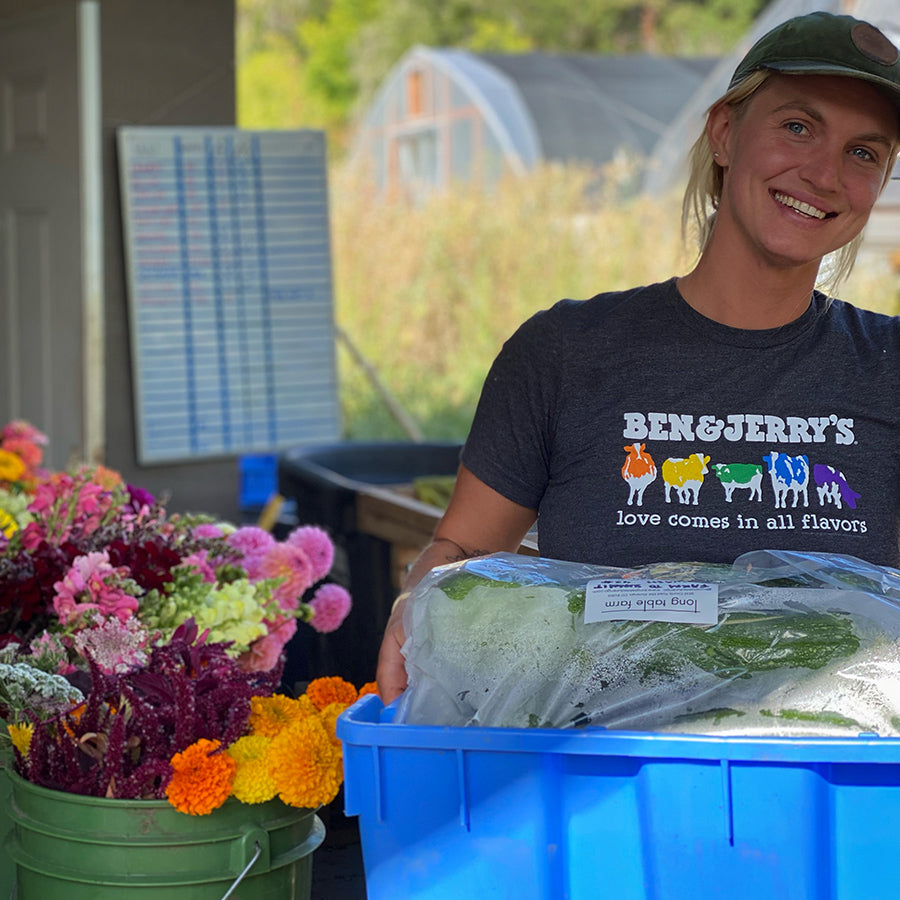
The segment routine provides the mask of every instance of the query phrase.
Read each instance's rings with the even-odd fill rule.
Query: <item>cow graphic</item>
[[[862,496],[850,488],[842,472],[828,465],[822,464],[815,464],[813,468],[813,479],[817,487],[819,502],[823,507],[828,502],[834,503],[837,509],[842,509],[842,501],[851,509],[856,509],[856,501]]]
[[[799,498],[802,493],[804,506],[808,506],[808,488],[810,473],[808,456],[790,456],[782,452],[773,451],[763,458],[768,468],[775,497],[775,508],[786,508],[788,490],[793,493],[793,507],[797,507]]]
[[[737,489],[749,489],[749,499],[763,500],[761,487],[763,474],[762,465],[737,463],[725,464],[718,463],[710,466],[724,489],[726,502],[731,502],[733,493]]]
[[[622,469],[622,476],[629,488],[628,505],[642,505],[642,498],[645,488],[657,478],[657,469],[654,461],[649,453],[645,452],[645,444],[634,444],[623,447],[628,454]]]
[[[699,453],[693,453],[687,458],[667,458],[662,465],[662,474],[665,485],[665,498],[667,503],[671,501],[670,496],[671,490],[674,486],[681,503],[698,505],[698,494],[703,481],[703,477],[708,471],[707,464],[710,458]]]

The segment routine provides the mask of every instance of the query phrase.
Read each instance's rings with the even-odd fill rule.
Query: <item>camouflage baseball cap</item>
[[[754,71],[764,69],[793,74],[841,75],[865,80],[882,89],[892,101],[900,114],[900,50],[873,24],[845,15],[837,15],[824,12],[815,12],[790,19],[772,29],[754,44],[737,68],[730,82],[729,89],[738,85]]]

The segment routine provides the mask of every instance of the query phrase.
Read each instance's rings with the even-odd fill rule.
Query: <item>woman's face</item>
[[[723,185],[716,227],[731,239],[727,247],[746,246],[767,266],[788,267],[813,263],[852,240],[863,228],[894,158],[898,142],[898,119],[894,106],[872,85],[852,77],[785,75],[771,75],[738,114],[734,107],[721,105],[711,110],[707,133],[723,172]]]

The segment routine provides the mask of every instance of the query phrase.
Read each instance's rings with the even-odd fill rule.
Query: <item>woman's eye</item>
[[[851,151],[853,155],[864,161],[875,161],[876,159],[875,155],[865,147],[857,147]]]
[[[795,134],[802,134],[806,131],[806,127],[803,123],[795,121],[791,121],[793,122],[788,122],[786,126],[788,130]]]

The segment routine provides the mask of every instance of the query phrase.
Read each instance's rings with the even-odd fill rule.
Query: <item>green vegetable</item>
[[[685,660],[719,677],[748,677],[754,673],[783,668],[820,669],[833,659],[849,657],[859,649],[859,639],[854,633],[850,619],[844,614],[807,611],[802,615],[788,610],[724,613],[718,624],[710,627],[654,622],[639,626],[624,622],[620,629],[637,629],[622,645],[626,652],[649,650],[641,670],[642,680],[655,675],[671,676],[682,670]]]
[[[825,710],[820,712],[810,712],[798,710],[784,709],[776,712],[766,709],[761,709],[760,714],[764,716],[789,720],[816,722],[844,727],[855,728],[861,731],[872,730],[867,729],[855,720],[838,713]]]
[[[442,580],[439,586],[449,599],[458,601],[465,599],[472,590],[477,587],[485,587],[511,589],[523,587],[519,583],[508,581],[503,581],[467,571],[460,571],[451,574]]]
[[[675,717],[675,721],[682,722],[702,721],[712,719],[714,724],[718,724],[722,720],[729,717],[741,717],[746,715],[746,712],[726,707],[718,707],[698,712],[681,714]]]
[[[574,615],[580,615],[584,613],[586,600],[586,594],[585,590],[575,590],[568,595],[567,600],[567,607],[570,613]]]

